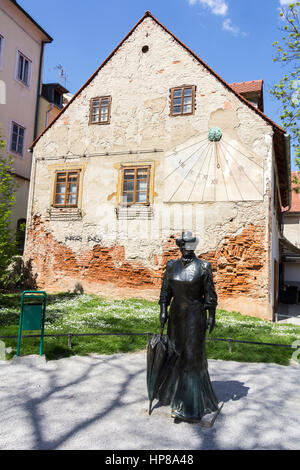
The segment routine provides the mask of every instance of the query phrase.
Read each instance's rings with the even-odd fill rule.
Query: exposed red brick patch
[[[82,250],[76,253],[63,243],[59,243],[52,234],[47,230],[39,217],[35,217],[28,233],[26,252],[26,258],[31,259],[35,270],[38,274],[37,282],[40,287],[61,289],[61,282],[66,277],[78,282],[98,284],[111,283],[120,288],[155,289],[161,287],[161,280],[168,260],[178,258],[180,254],[175,242],[175,236],[170,237],[163,246],[162,255],[154,254],[152,260],[153,269],[146,268],[141,261],[130,262],[125,259],[125,246],[116,245],[112,247],[96,245],[89,251]],[[263,226],[248,225],[240,234],[226,237],[223,243],[215,250],[201,254],[199,258],[211,261],[217,292],[220,299],[244,295],[259,299],[265,298],[266,294],[263,290],[265,271],[267,256],[265,245],[265,231]]]
[[[265,273],[264,269],[267,262],[267,254],[264,243],[265,237],[265,230],[263,226],[248,225],[239,235],[234,235],[226,237],[224,242],[217,250],[209,252],[203,253],[200,257],[211,262],[218,294],[219,298],[231,296],[251,294],[251,296],[258,298],[262,298],[266,295],[262,292],[262,287],[265,283],[264,277]]]
[[[57,283],[59,289],[59,280],[66,276],[74,279],[79,282],[82,280],[90,281],[95,283],[112,282],[116,285],[122,287],[151,288],[160,286],[161,280],[162,270],[151,270],[143,266],[141,262],[130,263],[125,258],[125,248],[122,246],[104,247],[99,245],[95,245],[92,250],[75,253],[63,243],[59,243],[52,234],[45,229],[44,225],[41,221],[40,217],[35,217],[33,221],[32,226],[28,233],[26,252],[26,258],[31,259],[35,270],[38,275],[37,282],[40,287],[53,286]]]

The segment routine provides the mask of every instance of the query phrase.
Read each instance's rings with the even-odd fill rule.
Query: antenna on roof
[[[63,65],[60,64],[53,68],[53,70],[57,70],[59,71],[58,76],[59,74],[59,78],[60,84],[66,88],[66,84],[68,80],[68,76],[63,66]]]

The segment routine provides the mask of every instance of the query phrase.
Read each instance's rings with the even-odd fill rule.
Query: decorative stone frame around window
[[[80,174],[80,170],[68,170],[64,171],[56,171],[55,182],[54,195],[53,206],[66,208],[67,207],[73,207],[73,208],[78,206],[78,202]]]
[[[149,205],[149,197],[150,175],[150,165],[144,166],[124,166],[122,169],[122,188],[121,195],[122,205],[128,206],[136,204],[143,205]]]
[[[118,173],[117,185],[116,192],[108,196],[108,200],[115,196],[116,198],[116,203],[115,210],[117,219],[153,219],[153,207],[154,199],[157,195],[154,191],[154,185],[155,169],[159,162],[154,160],[148,160],[148,161],[121,163],[115,163],[114,166]],[[139,202],[128,203],[128,200],[124,201],[123,195],[124,181],[123,175],[125,169],[135,169],[135,168],[139,169],[148,168],[147,191],[147,201],[138,203]]]
[[[89,123],[90,125],[95,124],[109,124],[111,117],[111,96],[104,96],[100,97],[95,97],[90,100],[90,106]]]
[[[81,220],[83,216],[82,205],[84,176],[87,166],[87,162],[79,163],[72,162],[68,163],[64,162],[65,163],[56,163],[47,165],[49,177],[49,203],[48,216],[47,220],[60,220],[62,221]],[[65,206],[55,204],[57,173],[64,173],[67,172],[72,172],[70,173],[79,172],[79,180],[77,188],[77,206],[72,206],[69,205]]]
[[[178,116],[187,115],[193,115],[195,111],[195,103],[196,85],[189,85],[191,86],[184,85],[184,86],[172,88],[170,91],[170,116],[174,117]]]

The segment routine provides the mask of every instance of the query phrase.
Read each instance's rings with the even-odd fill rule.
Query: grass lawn
[[[78,333],[159,333],[159,305],[155,302],[138,299],[114,300],[108,300],[95,295],[63,293],[47,295],[45,334]],[[211,336],[217,338],[225,338],[283,344],[291,344],[295,341],[300,339],[300,326],[288,324],[275,324],[251,317],[247,317],[235,312],[229,312],[218,310],[216,318],[216,326]],[[145,349],[147,344],[147,336],[108,336],[92,337],[72,337],[72,348],[68,348],[68,339],[64,337],[45,337],[44,344],[44,353],[48,360],[75,355],[83,355],[91,353],[106,354],[111,354],[119,352],[130,352]],[[227,343],[207,340],[207,358],[248,362],[269,362],[288,365],[294,349],[233,343],[231,354]],[[0,294],[0,336],[17,335],[18,329],[20,302],[21,294]],[[21,355],[39,354],[39,338],[23,338],[21,348]],[[10,359],[15,355],[17,346],[17,339],[0,339],[5,342],[6,352],[6,358]],[[36,334],[39,333],[26,331],[22,334]]]

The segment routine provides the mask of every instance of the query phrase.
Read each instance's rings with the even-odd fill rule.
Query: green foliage
[[[13,208],[15,201],[15,181],[13,173],[13,161],[11,157],[6,158],[2,155],[5,147],[5,143],[1,136],[1,128],[0,130],[0,288],[4,286],[7,269],[16,253],[16,249],[14,237],[10,228],[12,208]]]
[[[300,109],[300,65],[299,61],[300,57],[300,33],[299,12],[300,2],[295,2],[288,5],[288,7],[283,9],[280,14],[284,25],[282,29],[282,37],[280,41],[275,41],[273,44],[277,51],[277,55],[272,61],[278,62],[285,66],[286,72],[280,82],[273,87],[270,92],[275,98],[281,102],[282,108],[282,113],[280,117],[282,122],[282,127],[290,133],[295,152],[295,162],[300,169],[300,131],[299,127]]]

